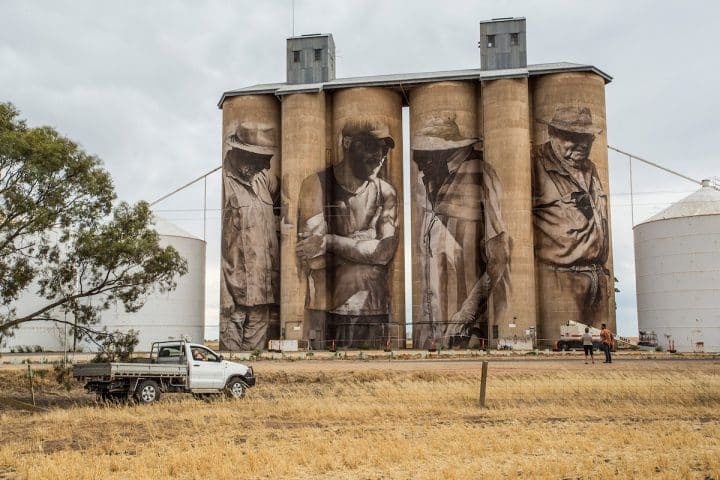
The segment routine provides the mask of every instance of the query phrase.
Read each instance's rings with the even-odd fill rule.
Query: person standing
[[[602,363],[612,363],[611,355],[611,351],[613,342],[613,336],[609,329],[607,328],[605,322],[601,326],[601,331],[602,347],[605,354],[605,361]]]
[[[589,327],[585,327],[585,332],[582,337],[582,340],[585,358],[585,364],[589,363],[588,362],[588,355],[590,358],[593,365],[594,363],[593,344],[593,340],[592,336],[589,331]]]
[[[350,122],[343,127],[341,134],[342,161],[325,170],[308,176],[302,183],[299,197],[297,257],[308,282],[306,305],[313,328],[328,339],[335,339],[338,347],[366,347],[378,348],[384,345],[387,336],[391,300],[388,282],[388,266],[396,251],[399,239],[397,194],[394,187],[379,176],[379,172],[395,143],[386,126],[367,122]]]
[[[225,138],[226,153],[223,166],[223,199],[221,252],[222,256],[220,340],[220,349],[232,351],[264,349],[270,327],[274,335],[279,335],[279,237],[278,233],[279,195],[279,179],[269,170],[272,157],[277,153],[277,129],[267,125],[245,122]]]

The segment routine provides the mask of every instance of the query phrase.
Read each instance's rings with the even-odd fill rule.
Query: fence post
[[[30,363],[28,363],[28,376],[30,387],[31,397],[33,406],[37,406],[36,405],[33,380],[33,374]]]
[[[488,367],[488,361],[483,361],[482,364],[481,383],[480,388],[480,392],[479,403],[481,408],[486,408],[486,387]]]

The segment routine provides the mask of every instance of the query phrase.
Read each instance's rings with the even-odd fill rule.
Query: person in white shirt
[[[585,364],[589,363],[588,362],[588,355],[590,358],[592,363],[594,364],[593,347],[593,341],[592,336],[589,332],[589,327],[585,327],[585,332],[582,337],[582,340],[585,357]]]

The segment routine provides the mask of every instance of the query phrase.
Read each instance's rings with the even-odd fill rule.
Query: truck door
[[[219,389],[224,387],[224,367],[220,359],[215,353],[208,349],[200,346],[190,346],[190,351],[191,355],[189,359],[190,364],[189,385],[190,389],[203,388],[214,388]]]

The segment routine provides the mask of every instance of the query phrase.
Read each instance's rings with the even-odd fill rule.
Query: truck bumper
[[[244,378],[245,383],[250,387],[252,387],[256,385],[256,377],[253,375],[246,375]]]
[[[244,376],[244,380],[246,384],[250,387],[252,387],[256,385],[256,378],[254,374],[253,368],[249,368],[247,372]]]

